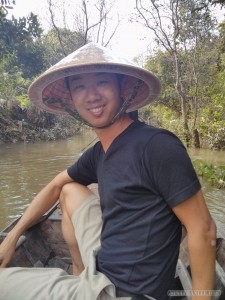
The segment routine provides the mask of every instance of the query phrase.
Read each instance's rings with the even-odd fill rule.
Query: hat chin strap
[[[128,99],[124,99],[123,103],[118,112],[113,118],[110,122],[109,125],[105,126],[106,127],[110,126],[112,124],[122,116],[126,111],[128,107],[132,104],[135,99],[135,98],[137,95],[138,91],[140,88],[142,84],[142,82],[139,78],[136,83],[134,87],[133,91],[131,95]]]
[[[94,128],[101,129],[106,128],[110,126],[122,116],[126,111],[128,107],[132,104],[136,97],[139,90],[142,84],[142,80],[138,79],[134,87],[133,91],[131,95],[128,99],[124,99],[123,103],[120,108],[119,110],[109,123],[103,126],[96,127]],[[80,122],[82,122],[91,127],[94,127],[83,119],[82,119],[77,111],[67,104],[60,99],[43,99],[44,104],[48,106],[52,104],[58,103],[61,107],[64,110],[70,115],[74,118]]]

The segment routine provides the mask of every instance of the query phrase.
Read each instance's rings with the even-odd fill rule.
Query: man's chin
[[[115,121],[114,116],[112,113],[112,115],[107,117],[91,118],[86,118],[82,116],[80,116],[84,121],[87,124],[94,129],[98,129],[105,128],[111,126],[117,119],[116,119]],[[122,117],[121,115],[118,119],[120,119]],[[116,111],[115,114],[116,116]]]
[[[93,120],[82,118],[86,124],[87,124],[94,129],[99,129],[107,127],[111,125],[112,121],[110,120],[103,120],[99,118],[100,119]]]

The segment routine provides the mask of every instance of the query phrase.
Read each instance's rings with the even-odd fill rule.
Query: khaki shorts
[[[85,200],[72,216],[72,221],[76,230],[76,236],[80,249],[85,267],[85,270],[78,276],[69,275],[63,270],[56,268],[10,268],[0,271],[0,300],[87,300],[93,300],[132,299],[129,297],[115,297],[115,287],[105,275],[96,270],[96,262],[95,258],[100,244],[100,236],[102,225],[102,219],[98,196],[92,195]]]

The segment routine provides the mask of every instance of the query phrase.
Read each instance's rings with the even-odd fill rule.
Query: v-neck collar
[[[102,151],[104,156],[107,157],[111,151],[121,138],[130,131],[134,128],[140,125],[141,124],[143,123],[138,120],[136,120],[133,122],[126,128],[117,136],[115,138],[110,145],[106,151],[105,152],[101,143],[101,145]]]

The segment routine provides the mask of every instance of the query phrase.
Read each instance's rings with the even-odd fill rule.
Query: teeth
[[[91,110],[94,112],[96,112],[100,111],[100,108],[96,108]]]
[[[98,107],[100,108],[94,108],[89,110],[92,111],[93,113],[97,113],[101,111],[102,109],[102,107]]]

